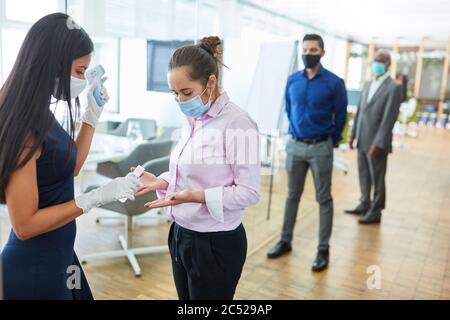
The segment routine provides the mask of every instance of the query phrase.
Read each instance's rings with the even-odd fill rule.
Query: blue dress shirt
[[[347,94],[344,81],[333,73],[321,66],[316,75],[311,79],[309,79],[305,70],[299,71],[291,75],[288,79],[285,96],[286,110],[289,121],[289,132],[293,137],[305,139],[322,138],[320,137],[331,136],[335,146],[342,140],[341,134],[344,128],[346,122],[347,106]]]

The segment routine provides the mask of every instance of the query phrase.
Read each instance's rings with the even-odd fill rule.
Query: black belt
[[[292,136],[292,138],[296,141],[301,142],[307,144],[315,144],[326,141],[329,139],[329,136],[320,137],[316,138],[300,138]]]

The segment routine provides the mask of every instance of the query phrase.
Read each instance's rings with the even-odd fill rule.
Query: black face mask
[[[313,55],[309,54],[307,55],[303,54],[302,57],[303,62],[306,68],[314,68],[320,62],[321,56],[319,55]]]

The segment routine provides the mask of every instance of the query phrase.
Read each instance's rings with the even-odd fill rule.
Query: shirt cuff
[[[159,179],[162,179],[169,183],[170,183],[170,172],[166,171],[168,172],[165,172],[158,176]]]
[[[205,202],[211,216],[216,220],[220,222],[224,223],[223,204],[223,187],[216,187],[214,188],[207,189],[204,191],[205,195]]]
[[[334,134],[332,138],[333,142],[333,146],[335,147],[339,146],[340,142],[341,140],[342,142],[342,136],[339,134],[335,134],[335,136]]]
[[[162,189],[158,189],[157,191],[156,189],[156,194],[158,198],[158,199],[162,199],[166,197],[167,193],[167,191]]]

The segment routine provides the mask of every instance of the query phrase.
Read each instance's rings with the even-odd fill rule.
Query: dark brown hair
[[[221,60],[222,49],[221,46],[222,43],[219,37],[215,36],[208,36],[210,37],[205,37],[200,40],[194,45],[189,45],[178,48],[173,54],[169,63],[169,71],[176,68],[184,66],[190,67],[189,77],[195,81],[199,80],[206,86],[210,76],[215,75],[219,82],[219,74],[220,66],[224,65]]]

